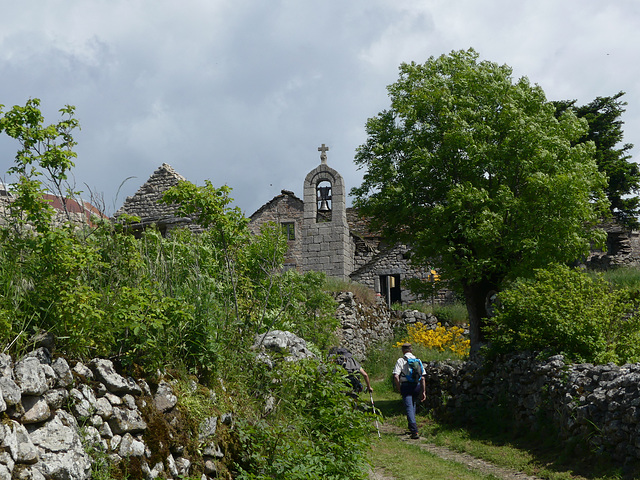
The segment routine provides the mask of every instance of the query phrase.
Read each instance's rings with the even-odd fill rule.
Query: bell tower
[[[306,176],[304,184],[304,216],[302,228],[302,271],[323,271],[329,276],[346,279],[353,270],[353,251],[346,214],[346,198],[344,181],[339,173],[327,165],[327,152],[330,148],[323,144],[318,149],[322,163]]]

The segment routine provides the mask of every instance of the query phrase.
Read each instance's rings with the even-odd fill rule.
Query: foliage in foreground
[[[514,351],[542,351],[552,354],[564,353],[570,361],[598,363],[614,362],[619,363],[640,361],[640,317],[636,314],[637,303],[626,289],[612,289],[609,283],[599,276],[587,274],[579,270],[556,264],[547,269],[536,269],[534,279],[520,279],[500,294],[501,307],[488,328],[488,336],[490,340],[489,352],[493,354]]]
[[[299,362],[281,362],[271,376],[271,382],[261,394],[278,399],[274,410],[264,417],[249,421],[241,421],[239,428],[243,449],[246,453],[239,464],[239,479],[263,480],[275,478],[286,480],[367,479],[365,454],[369,446],[369,437],[373,423],[372,415],[357,407],[353,399],[345,394],[345,381],[342,375],[314,360],[307,360]]]
[[[269,372],[248,350],[256,335],[272,329],[288,330],[306,339],[311,350],[319,352],[334,344],[333,333],[337,326],[334,299],[325,290],[325,275],[317,272],[302,274],[282,269],[287,243],[278,225],[266,225],[258,236],[249,235],[247,220],[231,203],[229,187],[216,188],[208,181],[201,188],[184,181],[167,194],[166,202],[181,202],[183,214],[195,216],[206,231],[198,235],[186,230],[173,230],[167,239],[151,227],[136,238],[129,232],[128,218],[117,224],[106,222],[78,225],[69,221],[62,226],[54,225],[54,211],[43,198],[46,188],[37,178],[48,175],[59,193],[71,193],[63,187],[73,161],[71,130],[78,124],[71,119],[46,128],[36,102],[29,102],[25,108],[15,107],[1,119],[0,128],[20,140],[24,148],[16,158],[17,166],[10,171],[19,177],[9,188],[13,196],[0,227],[0,340],[5,352],[20,356],[34,334],[44,330],[57,336],[57,352],[73,358],[110,357],[125,367],[177,372],[182,379],[193,373],[208,388],[228,384],[216,397],[221,405],[211,405],[212,400],[188,395],[180,401],[191,422],[198,424],[204,411],[221,406],[238,414],[244,456],[240,462],[243,478],[305,478],[364,479],[364,452],[368,444],[369,417],[344,394],[343,378],[335,372],[323,370],[317,362],[286,363]],[[101,462],[97,467],[103,477],[111,477],[110,468]],[[270,412],[264,410],[265,400],[279,399]],[[231,438],[228,459],[239,458]],[[73,110],[68,107],[61,112],[71,118]]]

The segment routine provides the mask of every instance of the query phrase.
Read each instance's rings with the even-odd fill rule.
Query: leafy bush
[[[490,343],[488,352],[492,354],[523,350],[544,351],[550,354],[564,354],[571,360],[597,363],[637,361],[640,357],[640,321],[634,313],[635,305],[626,289],[612,290],[611,286],[599,276],[591,276],[581,271],[560,265],[555,265],[545,269],[536,270],[534,279],[522,279],[517,281],[508,289],[500,293],[501,308],[488,328]]]
[[[264,393],[278,399],[274,411],[260,420],[239,422],[240,438],[246,453],[239,463],[239,479],[263,480],[275,478],[288,480],[367,479],[365,456],[373,423],[372,415],[354,406],[352,398],[344,394],[344,381],[341,374],[322,366],[318,361],[306,360],[298,362],[281,362],[272,373],[271,389]]]

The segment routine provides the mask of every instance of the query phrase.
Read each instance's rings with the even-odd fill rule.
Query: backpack
[[[407,382],[414,384],[418,384],[422,376],[423,367],[420,359],[416,358],[407,358],[405,357],[407,361],[405,377]]]
[[[342,367],[346,370],[348,383],[352,388],[353,392],[358,393],[363,392],[363,386],[359,378],[360,364],[353,357],[351,352],[345,348],[338,348],[331,351],[334,355],[334,362]]]

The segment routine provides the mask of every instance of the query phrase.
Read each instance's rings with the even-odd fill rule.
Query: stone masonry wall
[[[350,350],[356,359],[361,361],[366,358],[369,349],[379,343],[391,340],[393,336],[393,321],[390,311],[383,302],[372,305],[367,305],[357,301],[352,292],[341,292],[335,297],[339,304],[336,315],[341,323],[338,333],[340,344]]]
[[[295,240],[288,240],[288,248],[285,260],[285,266],[298,268],[302,266],[302,225],[304,214],[304,209],[303,202],[289,191],[282,190],[281,194],[250,216],[249,230],[255,235],[259,235],[261,226],[268,222],[273,222],[278,225],[285,223],[293,223],[295,231]]]
[[[118,374],[109,360],[94,359],[87,365],[77,362],[71,367],[63,357],[52,360],[48,350],[41,347],[15,363],[7,354],[0,355],[0,480],[22,479],[41,480],[48,479],[89,480],[93,461],[87,451],[99,452],[104,461],[115,467],[125,462],[131,478],[195,478],[208,479],[216,477],[216,462],[225,456],[217,441],[216,430],[228,427],[232,421],[231,414],[202,418],[198,436],[203,449],[196,457],[185,449],[183,421],[171,383],[162,379],[152,388],[147,382],[124,377]]]
[[[425,279],[429,277],[430,269],[413,267],[410,262],[410,248],[405,245],[397,245],[380,253],[368,264],[351,274],[350,278],[354,281],[365,285],[379,293],[381,292],[379,277],[382,275],[390,275],[401,274],[401,282],[411,278],[416,278]],[[442,288],[434,297],[434,303],[439,304],[446,304],[453,302],[453,292]],[[403,303],[414,301],[415,297],[401,284],[402,289],[401,294]]]
[[[426,363],[427,379],[427,406],[440,415],[461,420],[472,420],[478,408],[502,408],[523,428],[538,429],[544,421],[558,432],[559,440],[581,439],[591,451],[610,456],[621,463],[637,464],[640,460],[640,364],[615,365],[567,364],[561,354],[542,361],[531,353],[519,353],[491,363]]]

